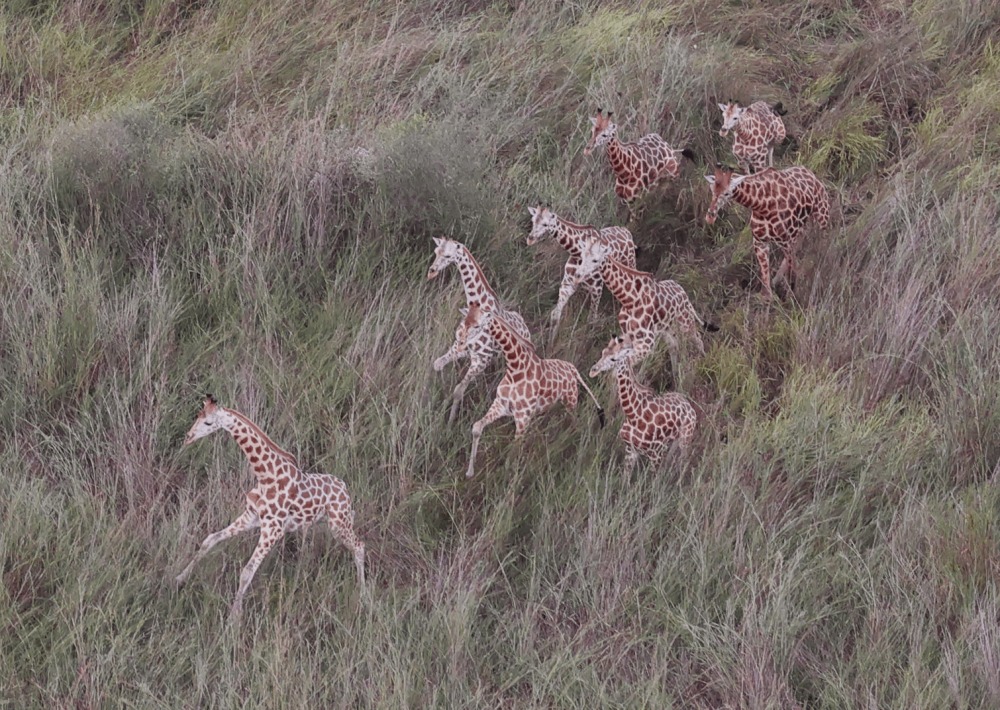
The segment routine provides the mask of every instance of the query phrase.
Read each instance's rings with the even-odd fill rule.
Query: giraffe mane
[[[608,255],[607,261],[611,262],[620,267],[620,269],[629,275],[636,276],[647,277],[655,281],[655,277],[653,273],[639,270],[628,266],[622,262],[609,256]]]
[[[534,344],[531,341],[527,340],[517,332],[511,324],[509,320],[500,315],[497,311],[490,311],[492,318],[503,324],[511,336],[518,342],[531,351],[535,352]]]
[[[253,430],[264,440],[265,444],[272,448],[276,453],[284,458],[297,468],[300,468],[296,456],[276,445],[270,437],[258,426],[245,415],[236,410],[228,408],[223,408],[230,414],[248,426]]]

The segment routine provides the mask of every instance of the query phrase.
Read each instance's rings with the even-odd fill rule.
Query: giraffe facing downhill
[[[587,157],[596,147],[605,146],[608,159],[615,177],[615,193],[628,206],[641,192],[652,187],[664,178],[676,178],[680,172],[680,155],[694,161],[694,153],[687,148],[679,149],[672,148],[658,133],[647,134],[635,142],[623,143],[617,138],[617,125],[611,121],[612,112],[605,114],[598,108],[596,115],[590,118],[593,133],[583,153]]]
[[[472,341],[480,331],[487,331],[499,345],[507,361],[507,369],[497,389],[495,398],[484,417],[474,423],[472,430],[472,445],[466,477],[474,477],[474,465],[481,436],[486,426],[505,416],[513,416],[515,423],[515,439],[521,439],[534,417],[543,413],[561,400],[570,412],[576,409],[580,384],[594,402],[602,427],[604,423],[604,413],[598,401],[574,365],[566,361],[555,359],[543,359],[538,356],[533,345],[525,339],[497,311],[486,311],[476,304],[470,307],[465,320],[467,342]]]
[[[519,335],[530,342],[530,332],[522,316],[517,312],[504,308],[496,294],[490,286],[481,268],[465,245],[455,240],[435,237],[434,260],[427,274],[427,279],[433,279],[451,264],[456,265],[462,281],[468,307],[478,305],[485,310],[496,311],[512,326]],[[433,362],[434,371],[440,371],[449,363],[468,356],[470,360],[470,369],[454,389],[448,423],[454,421],[464,394],[471,382],[482,375],[499,350],[497,343],[485,332],[479,333],[459,349],[459,341],[464,331],[464,321],[460,321],[456,331],[454,342],[446,353]]]
[[[669,450],[676,444],[683,457],[687,455],[697,422],[697,415],[689,400],[679,393],[658,394],[651,389],[638,383],[633,370],[632,361],[637,355],[629,336],[614,336],[604,349],[599,360],[591,369],[589,374],[592,378],[605,371],[613,371],[616,379],[619,399],[625,419],[618,436],[626,445],[626,454],[623,474],[628,477],[641,454],[646,455],[654,464],[658,464]]]
[[[636,248],[630,231],[623,227],[611,226],[599,230],[593,226],[576,224],[560,217],[547,206],[528,207],[532,220],[532,228],[527,240],[529,247],[552,234],[560,245],[570,254],[565,266],[557,303],[550,317],[554,325],[558,326],[566,305],[579,286],[589,294],[591,307],[591,321],[596,316],[603,288],[603,281],[599,272],[592,274],[590,278],[578,284],[574,278],[580,263],[580,256],[583,242],[588,238],[599,238],[612,247],[612,257],[631,267],[636,266]]]
[[[830,216],[830,203],[827,189],[814,173],[801,165],[780,170],[769,168],[752,175],[738,175],[731,169],[717,165],[714,174],[704,176],[712,190],[712,200],[705,218],[707,224],[714,224],[720,211],[732,200],[750,209],[750,222],[754,250],[760,267],[763,297],[769,301],[772,297],[769,258],[769,246],[772,242],[782,251],[783,258],[775,277],[776,282],[790,274],[789,287],[795,275],[795,257],[806,221],[812,215],[821,229],[828,227]]]
[[[581,281],[599,270],[604,282],[621,306],[618,316],[618,322],[624,333],[629,336],[637,359],[642,359],[650,353],[658,336],[663,336],[671,352],[674,369],[674,379],[678,382],[677,361],[678,342],[675,331],[680,331],[693,340],[700,353],[704,354],[705,350],[699,330],[716,331],[718,327],[705,321],[696,311],[683,287],[673,280],[658,281],[651,273],[639,271],[612,258],[611,249],[600,240],[588,239],[583,246],[580,266],[575,277]]]
[[[212,396],[208,395],[184,442],[184,447],[220,429],[228,431],[246,455],[257,482],[246,496],[246,507],[243,513],[227,527],[206,537],[192,560],[176,578],[177,585],[183,585],[196,565],[215,545],[238,534],[260,528],[259,539],[255,550],[241,572],[239,586],[231,608],[231,617],[238,618],[241,613],[244,596],[259,566],[273,546],[289,532],[307,528],[317,521],[325,520],[335,536],[353,555],[361,587],[365,584],[365,546],[353,529],[354,514],[344,481],[331,475],[302,472],[294,456],[276,446],[270,438],[246,416],[235,410],[219,406]]]
[[[718,105],[723,115],[722,126],[718,134],[724,138],[731,130],[734,134],[733,153],[746,173],[754,173],[773,165],[773,147],[785,140],[786,132],[781,116],[787,113],[780,102],[771,106],[762,100],[745,107],[733,102]]]

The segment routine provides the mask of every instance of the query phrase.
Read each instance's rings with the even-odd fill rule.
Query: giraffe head
[[[612,139],[616,136],[617,125],[611,121],[612,112],[604,114],[602,109],[598,109],[596,115],[590,118],[592,126],[592,136],[584,151],[585,156],[589,155],[595,148],[606,145]]]
[[[201,438],[213,433],[224,426],[223,408],[219,407],[214,397],[209,394],[205,399],[201,410],[185,438],[184,447]]]
[[[527,240],[528,246],[533,245],[550,234],[555,232],[558,226],[557,216],[548,206],[528,207],[532,220],[532,228]]]
[[[734,189],[748,176],[742,175],[735,175],[733,169],[724,167],[721,163],[717,163],[714,175],[706,175],[705,178],[712,190],[712,200],[706,215],[705,219],[708,224],[714,224],[718,216],[719,211],[725,207],[732,195]]]
[[[456,332],[456,338],[457,346],[456,350],[458,354],[464,353],[467,348],[469,339],[473,339],[486,328],[488,328],[493,316],[492,311],[483,309],[478,303],[473,303],[466,310],[464,320]]]
[[[616,336],[612,337],[608,344],[604,349],[598,362],[594,364],[589,373],[590,378],[596,377],[599,373],[617,368],[617,366],[624,362],[630,361],[635,356],[635,349],[630,338],[627,336]]]
[[[575,284],[580,284],[599,270],[612,251],[612,247],[601,239],[590,237],[583,242],[581,247],[580,263],[573,279]]]
[[[457,263],[461,250],[461,246],[457,241],[442,237],[434,237],[435,248],[434,252],[435,258],[427,273],[427,279],[433,279],[450,264]]]
[[[718,135],[724,137],[732,130],[736,128],[746,109],[735,102],[730,102],[718,105],[722,112],[722,125]]]

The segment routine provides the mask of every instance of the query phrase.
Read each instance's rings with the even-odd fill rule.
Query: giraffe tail
[[[680,150],[681,155],[693,162],[696,160],[696,154],[689,148],[684,148]]]
[[[721,328],[716,324],[708,321],[701,317],[695,308],[694,310],[693,304],[691,304],[691,311],[701,328],[707,332],[718,332]]]
[[[787,109],[783,108],[782,102],[779,101],[772,106],[772,111],[779,116],[783,116],[787,114]]]
[[[579,371],[574,368],[574,372],[578,381],[583,387],[594,403],[597,411],[600,427],[603,429],[606,423],[605,411],[583,378]]]

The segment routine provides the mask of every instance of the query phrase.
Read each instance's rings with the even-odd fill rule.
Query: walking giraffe
[[[246,496],[247,505],[243,513],[227,527],[206,537],[192,560],[176,578],[177,585],[183,585],[196,565],[216,544],[241,533],[259,528],[260,536],[255,550],[241,572],[239,586],[231,608],[231,616],[235,618],[241,614],[244,596],[260,564],[274,545],[288,532],[306,528],[324,518],[337,540],[352,552],[362,590],[365,582],[364,564],[366,547],[353,530],[354,513],[345,483],[338,478],[325,474],[302,472],[294,456],[276,446],[270,438],[246,416],[237,411],[219,406],[212,396],[208,395],[184,442],[184,447],[220,429],[228,431],[246,455],[258,483]]]
[[[754,249],[760,268],[764,299],[772,299],[769,259],[769,244],[774,243],[782,251],[783,259],[775,276],[775,282],[785,277],[788,272],[795,276],[794,260],[804,226],[811,214],[822,230],[829,224],[830,206],[827,189],[814,173],[804,167],[796,166],[780,170],[769,168],[752,175],[739,175],[718,163],[714,174],[705,176],[712,189],[712,200],[705,218],[707,224],[714,224],[720,211],[732,200],[751,209],[750,223]]]
[[[561,218],[547,206],[528,207],[532,220],[532,228],[527,240],[528,246],[533,245],[552,233],[556,240],[570,255],[565,265],[557,303],[550,317],[554,325],[558,326],[565,306],[578,287],[582,287],[590,295],[591,321],[596,316],[603,288],[603,281],[598,271],[579,284],[574,279],[579,266],[582,244],[587,237],[599,238],[612,247],[612,257],[629,266],[636,267],[636,248],[630,231],[623,227],[606,227],[600,230],[590,225],[580,225]]]
[[[625,419],[618,436],[627,445],[623,475],[629,476],[641,453],[646,455],[654,464],[658,464],[666,453],[676,444],[682,455],[686,457],[696,427],[697,415],[689,400],[681,394],[675,392],[658,394],[651,389],[638,383],[633,370],[632,361],[636,356],[636,351],[628,336],[614,336],[604,350],[599,361],[591,368],[589,375],[593,378],[603,371],[613,370],[617,384],[619,400]]]
[[[481,268],[465,245],[455,240],[434,237],[435,258],[427,274],[427,279],[433,279],[451,264],[455,264],[461,277],[468,307],[478,305],[485,310],[496,311],[512,326],[519,335],[530,342],[530,332],[522,316],[517,312],[504,308],[488,282]],[[448,419],[449,424],[454,421],[464,394],[470,383],[485,372],[486,368],[499,350],[498,346],[487,332],[478,333],[476,337],[472,338],[460,349],[458,345],[464,329],[463,322],[460,321],[453,344],[446,353],[434,361],[433,368],[439,372],[449,363],[468,356],[470,360],[469,370],[453,391],[453,400]]]
[[[677,365],[678,342],[675,331],[680,331],[694,341],[700,353],[704,354],[705,350],[698,328],[715,331],[719,328],[703,320],[697,313],[683,287],[673,280],[658,281],[651,273],[638,271],[612,258],[610,247],[597,239],[588,239],[582,247],[581,262],[575,278],[582,280],[599,271],[605,284],[621,306],[618,316],[619,325],[632,342],[636,359],[642,359],[650,353],[658,336],[663,335],[671,352],[675,382],[679,381]]]
[[[630,203],[643,191],[652,187],[665,177],[676,178],[680,171],[679,155],[694,161],[694,153],[687,148],[679,149],[671,148],[658,133],[647,134],[635,142],[623,143],[617,138],[617,125],[611,121],[612,112],[605,114],[598,108],[596,115],[590,118],[592,126],[592,136],[584,150],[584,156],[588,155],[597,147],[606,146],[606,153],[615,177],[615,192],[631,212]]]
[[[480,332],[485,331],[498,343],[507,361],[507,369],[496,391],[496,397],[484,417],[474,423],[472,430],[472,447],[466,477],[474,477],[474,465],[481,436],[486,426],[505,416],[513,416],[515,423],[515,440],[521,438],[535,416],[543,413],[561,400],[570,412],[576,409],[580,384],[594,402],[602,427],[604,423],[604,412],[596,398],[573,364],[562,360],[540,358],[530,341],[523,338],[499,312],[482,309],[477,303],[470,307],[465,320],[466,327],[464,344],[473,340]]]
[[[774,146],[780,144],[787,136],[781,116],[786,113],[780,102],[770,106],[765,101],[757,101],[744,108],[734,102],[718,105],[723,115],[723,120],[719,135],[725,138],[731,130],[734,135],[733,152],[740,164],[747,173],[753,173],[773,165],[773,154]]]

